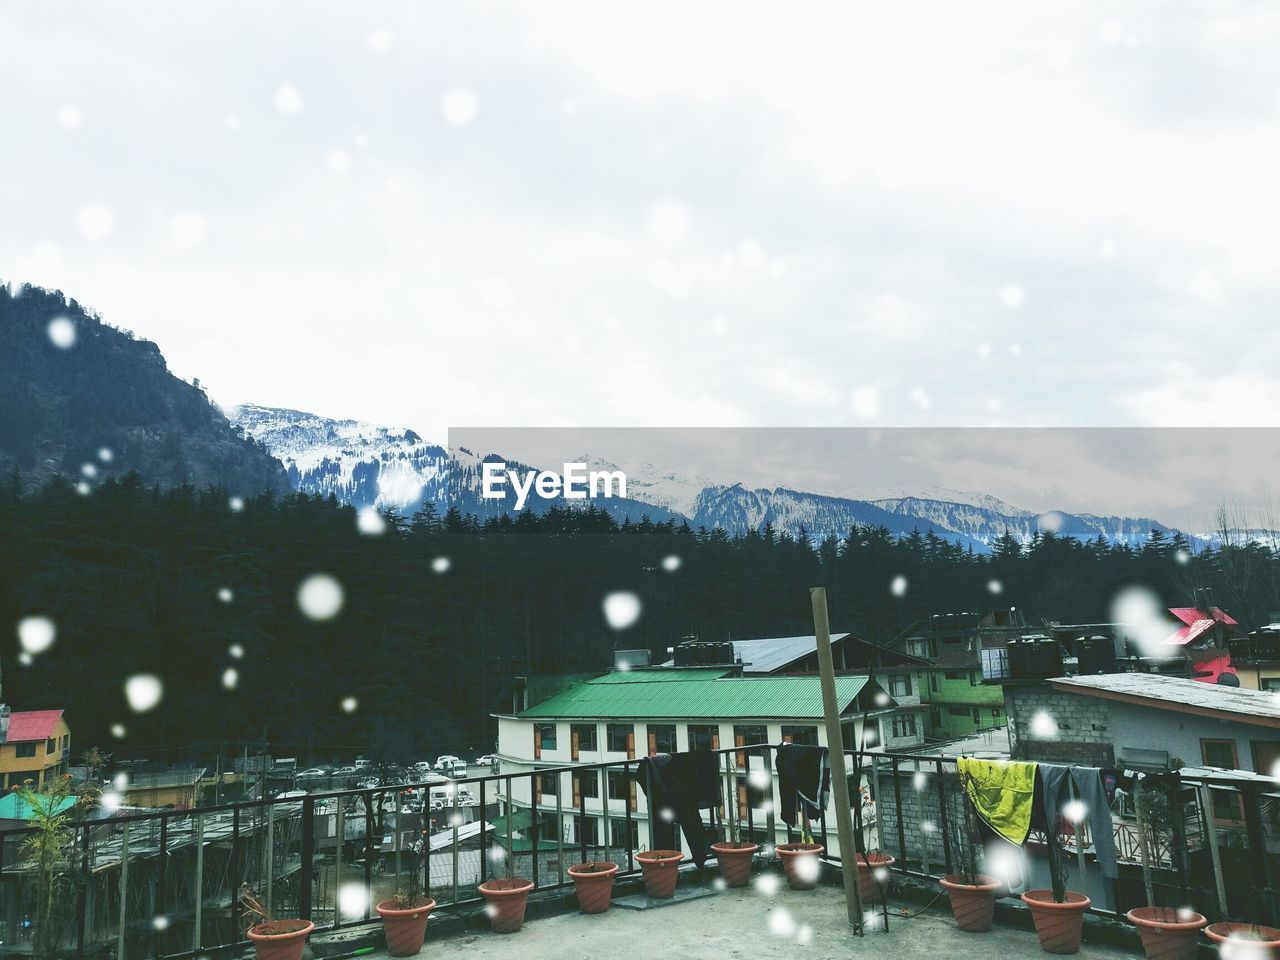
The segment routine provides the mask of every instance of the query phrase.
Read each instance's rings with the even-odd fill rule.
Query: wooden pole
[[[860,937],[863,933],[863,909],[858,882],[856,854],[849,791],[840,721],[840,710],[837,702],[833,659],[830,642],[830,632],[825,588],[813,587],[811,592],[822,695],[823,699],[829,761],[836,808],[836,819],[848,920]]]

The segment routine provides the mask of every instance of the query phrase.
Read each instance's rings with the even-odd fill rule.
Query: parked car
[[[356,767],[348,765],[340,767],[333,771],[335,776],[348,776],[357,773]]]
[[[468,773],[467,763],[461,759],[455,761],[450,771],[451,776],[457,778],[466,777]]]
[[[369,777],[359,781],[354,785],[358,788],[367,789],[377,787],[381,785],[381,781],[376,777]]]
[[[373,761],[362,758],[356,760],[354,766],[357,771],[362,771],[373,767]]]
[[[326,776],[327,772],[324,768],[318,767],[313,767],[302,771],[296,775],[298,779],[309,778],[316,778]]]
[[[435,765],[436,771],[446,771],[451,770],[456,763],[461,762],[460,758],[454,755],[443,755],[437,758]]]
[[[475,762],[478,766],[492,767],[490,768],[497,766],[498,761],[496,756],[490,755],[485,755],[478,758]]]

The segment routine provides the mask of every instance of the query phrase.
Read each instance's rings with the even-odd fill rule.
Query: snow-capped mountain
[[[944,539],[985,553],[1006,531],[1025,544],[1043,530],[1084,540],[1101,536],[1112,542],[1141,544],[1155,528],[1171,536],[1175,530],[1153,519],[1057,512],[1037,514],[982,493],[923,488],[919,493],[868,491],[861,497],[807,492],[784,487],[758,488],[683,473],[642,461],[619,461],[585,454],[577,459],[593,470],[622,470],[627,474],[628,499],[596,502],[618,518],[685,519],[694,527],[721,528],[732,534],[771,526],[779,532],[808,536],[815,543],[830,535],[843,536],[854,526],[884,526],[895,536],[933,532]],[[308,413],[246,404],[227,411],[232,423],[282,461],[295,488],[310,493],[331,494],[357,507],[374,506],[410,514],[427,502],[443,512],[453,505],[482,517],[511,510],[511,503],[479,498],[483,460],[502,459],[497,451],[452,450],[427,441],[411,430],[351,420],[335,420]],[[529,500],[532,510],[546,509],[548,500]],[[557,501],[582,507],[585,501]],[[1203,538],[1191,537],[1193,545],[1203,544]]]
[[[411,514],[425,501],[443,501],[450,456],[442,446],[427,442],[411,430],[392,428],[355,420],[335,420],[299,411],[244,404],[225,411],[232,424],[263,445],[282,462],[295,489],[326,495],[334,494],[339,500],[359,507],[374,506]]]

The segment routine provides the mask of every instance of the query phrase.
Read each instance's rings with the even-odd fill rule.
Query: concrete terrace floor
[[[842,889],[825,885],[811,891],[795,892],[783,885],[773,896],[766,895],[754,886],[647,910],[612,908],[604,914],[590,916],[573,913],[528,920],[518,933],[506,936],[470,931],[451,936],[429,930],[422,956],[476,960],[527,958],[625,957],[629,960],[670,960],[672,956],[697,960],[809,958],[815,960],[892,956],[896,960],[955,960],[1049,956],[1042,953],[1033,931],[996,924],[988,934],[968,934],[955,929],[945,897],[919,916],[908,919],[893,915],[897,907],[919,912],[922,904],[890,904],[889,933],[877,930],[858,938],[846,923]],[[1086,960],[1133,960],[1140,952],[1086,943],[1078,956]]]

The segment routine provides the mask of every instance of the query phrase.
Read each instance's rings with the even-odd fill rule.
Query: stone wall
[[[1114,749],[1111,739],[1109,702],[1099,698],[1054,690],[1045,682],[1011,682],[1003,685],[1013,758],[1020,759],[1095,766],[1111,766],[1114,762]],[[1051,725],[1036,719],[1041,712],[1051,721]]]
[[[944,850],[938,776],[933,765],[922,763],[918,772],[910,762],[901,762],[897,776],[898,790],[894,789],[895,778],[888,763],[880,760],[877,764],[876,786],[875,790],[879,820],[879,850],[897,857],[900,864],[910,869],[937,874],[942,873],[946,855]],[[947,764],[941,777],[949,813],[948,830],[962,821],[961,788],[953,766]],[[906,850],[901,849],[898,826],[901,817]]]

